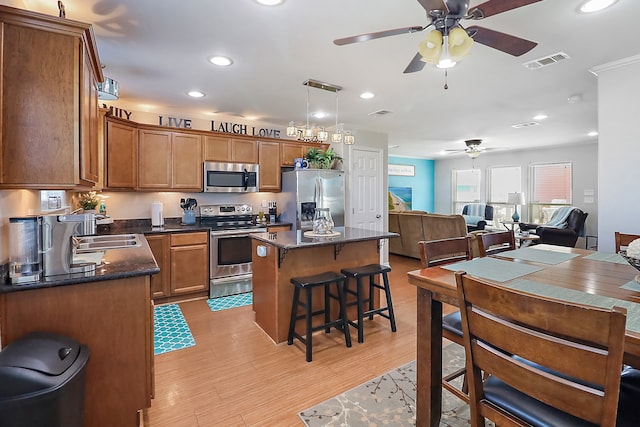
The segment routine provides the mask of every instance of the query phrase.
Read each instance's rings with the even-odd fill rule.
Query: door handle
[[[379,215],[378,213],[376,216],[376,219],[380,219],[381,217],[380,213]]]

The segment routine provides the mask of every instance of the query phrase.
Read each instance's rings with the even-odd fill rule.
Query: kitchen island
[[[276,343],[286,342],[287,338],[294,286],[290,283],[290,278],[310,275],[328,271],[339,271],[344,268],[361,266],[380,262],[380,247],[390,238],[398,237],[397,233],[383,232],[347,227],[336,227],[335,231],[341,234],[331,237],[305,237],[303,231],[299,230],[252,234],[253,304],[256,322]],[[320,304],[324,303],[322,298],[314,298]],[[321,289],[315,289],[320,296]],[[375,303],[378,304],[378,295]]]
[[[149,407],[153,391],[153,315],[149,284],[151,275],[156,274],[159,270],[145,238],[139,234],[140,246],[120,249],[110,249],[97,254],[100,263],[93,272],[52,276],[30,284],[18,285],[0,284],[0,342],[3,347],[31,332],[37,331],[59,333],[88,346],[90,352],[86,372],[84,425],[93,427],[138,426],[138,410]]]

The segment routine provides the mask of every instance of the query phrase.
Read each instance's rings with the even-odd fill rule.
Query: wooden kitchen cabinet
[[[183,191],[189,190],[196,191],[202,191],[202,140],[200,135],[196,134],[149,129],[139,129],[138,156],[139,163],[138,176],[138,188],[152,190],[171,190],[175,189]]]
[[[254,164],[258,163],[259,156],[258,151],[258,142],[254,140],[247,140],[215,135],[206,135],[204,145],[204,161],[230,162],[239,163],[247,163]]]
[[[208,232],[197,232],[193,233],[175,233],[171,234],[170,263],[170,274],[171,280],[170,284],[171,294],[174,295],[206,290],[209,283],[209,273],[208,269],[209,263],[208,236]]]
[[[106,188],[121,189],[136,189],[138,182],[138,130],[136,125],[129,124],[125,121],[108,118],[106,120],[105,167],[106,173],[105,182]]]
[[[202,139],[200,135],[184,133],[172,132],[171,159],[172,170],[171,175],[171,188],[186,191],[202,191],[203,187],[202,145]]]
[[[169,234],[157,234],[145,236],[151,250],[158,266],[161,269],[159,273],[151,276],[151,281],[150,285],[151,291],[151,298],[155,299],[158,298],[168,297],[171,295],[170,280],[170,259],[171,251],[170,253],[171,242]]]
[[[138,159],[139,159],[138,182],[138,187],[142,189],[163,190],[171,189],[171,131],[166,131],[142,129],[139,132]]]
[[[103,79],[92,27],[88,24],[0,5],[0,47],[2,54],[0,88],[0,186],[6,188],[70,188],[93,185],[99,178],[97,127],[98,114],[96,82]]]
[[[259,141],[259,159],[260,163],[259,176],[259,187],[260,191],[272,191],[276,192],[280,191],[281,185],[280,156],[280,144],[276,142]]]
[[[160,270],[158,274],[151,276],[151,298],[157,303],[174,302],[187,298],[208,296],[209,276],[209,249],[208,244],[209,232],[181,232],[179,233],[169,233],[149,234],[145,236]]]
[[[294,167],[294,158],[304,158],[308,151],[312,148],[325,150],[330,146],[327,144],[321,144],[298,142],[284,142],[280,144],[280,166]]]

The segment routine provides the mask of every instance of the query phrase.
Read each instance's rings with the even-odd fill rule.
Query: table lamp
[[[513,204],[515,208],[512,217],[513,222],[519,222],[520,217],[517,210],[517,205],[525,205],[525,200],[524,193],[518,192],[508,193],[508,197],[507,202],[509,204]]]

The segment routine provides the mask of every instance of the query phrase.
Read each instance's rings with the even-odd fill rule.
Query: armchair
[[[471,203],[463,207],[462,214],[467,225],[467,230],[468,232],[480,230],[484,230],[488,222],[493,220],[494,210],[493,206],[480,203]]]
[[[547,224],[541,224],[519,223],[520,231],[534,231],[540,238],[537,243],[543,243],[569,247],[574,247],[583,229],[588,214],[575,207],[563,207],[556,210]]]

